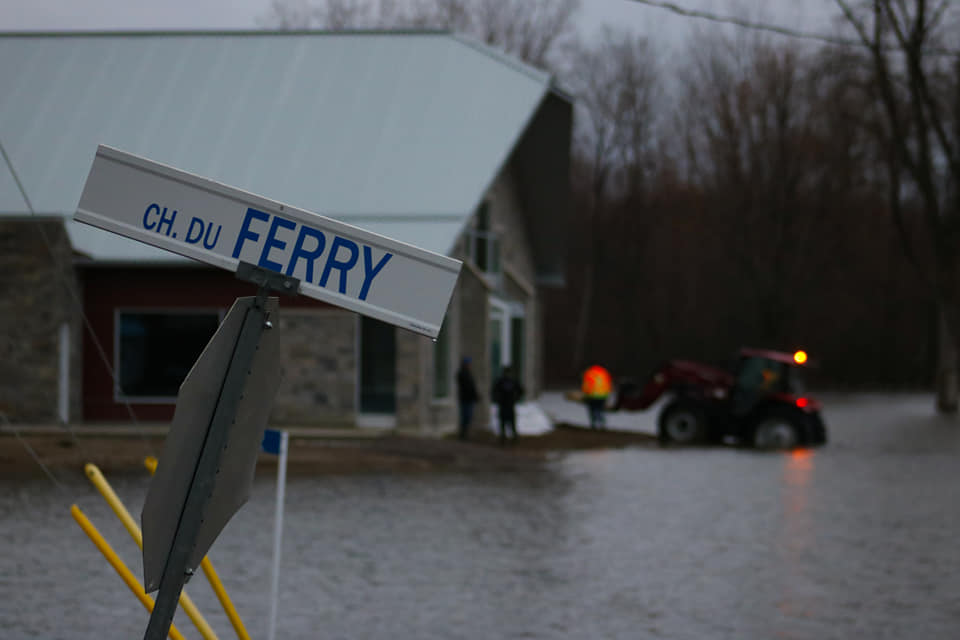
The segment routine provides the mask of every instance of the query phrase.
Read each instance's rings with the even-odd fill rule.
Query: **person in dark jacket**
[[[464,357],[456,374],[459,410],[459,428],[458,437],[462,440],[467,440],[475,406],[479,396],[470,367],[471,359],[468,357]]]
[[[492,398],[498,409],[500,433],[500,445],[506,444],[508,428],[512,433],[512,440],[516,441],[517,437],[516,426],[516,405],[524,393],[523,386],[516,380],[511,366],[506,366],[494,384],[492,392]]]

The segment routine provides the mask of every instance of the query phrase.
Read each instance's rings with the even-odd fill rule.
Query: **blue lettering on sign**
[[[222,225],[217,225],[217,229],[214,238],[210,241],[210,233],[213,227],[212,223],[207,226],[207,228],[204,237],[203,246],[207,249],[213,249],[218,241]]]
[[[372,251],[370,247],[365,245],[363,248],[364,262],[364,280],[358,296],[360,300],[365,300],[368,294],[370,286],[374,277],[380,272],[392,256],[390,253],[386,253],[374,267],[372,264]]]
[[[222,229],[222,225],[216,225],[216,233],[211,241],[210,234],[214,229],[214,223],[207,224],[200,218],[193,216],[186,234],[185,242],[189,244],[195,244],[203,240],[203,248],[210,249],[216,248],[215,247]]]
[[[232,252],[232,258],[240,258],[248,242],[259,249],[257,260],[258,266],[290,276],[303,265],[303,281],[326,288],[334,271],[338,272],[335,278],[336,290],[341,294],[347,294],[349,276],[360,265],[360,274],[359,300],[366,300],[376,276],[381,273],[394,254],[386,252],[375,261],[373,248],[333,234],[328,249],[327,234],[316,228],[249,207],[246,212]],[[192,226],[188,229],[188,241],[192,243],[198,242],[204,225],[201,220],[197,229]],[[326,250],[326,255],[321,269],[319,262]],[[211,225],[206,230],[208,236]]]
[[[186,235],[185,242],[189,244],[195,244],[202,239],[204,230],[204,222],[199,218],[193,217],[188,228]]]
[[[303,225],[297,238],[285,275],[291,276],[298,263],[301,259],[306,260],[306,272],[305,279],[309,282],[313,282],[313,261],[321,255],[325,247],[325,235],[316,229]],[[304,244],[307,237],[313,238],[317,245],[311,250],[304,249]]]
[[[157,233],[166,233],[164,235],[171,236],[172,227],[176,217],[177,211],[175,210],[170,211],[168,216],[168,208],[164,207],[162,212],[160,215],[160,220],[157,226]],[[166,226],[166,231],[164,232],[164,226]]]
[[[145,229],[149,230],[153,230],[157,226],[158,222],[152,222],[149,220],[151,213],[155,213],[159,217],[160,213],[160,209],[157,204],[153,203],[148,206],[144,214],[143,219],[143,225]]]
[[[144,228],[148,230],[155,230],[159,233],[165,233],[165,235],[170,236],[172,231],[172,227],[177,214],[177,210],[170,210],[166,207],[161,208],[158,204],[152,203],[146,209],[143,216],[142,221]],[[175,232],[172,237],[176,237]]]
[[[358,257],[358,248],[355,243],[347,239],[337,236],[333,241],[328,258],[318,285],[325,288],[332,269],[340,270],[339,289],[339,293],[346,294],[346,280],[347,272],[357,263]],[[350,255],[346,260],[337,260],[338,251],[341,247],[347,249]]]
[[[179,235],[174,229],[174,224],[179,211],[160,206],[156,203],[151,203],[144,212],[142,219],[142,225],[147,230],[154,231],[176,239]],[[222,230],[222,225],[209,224],[199,217],[193,216],[190,221],[183,241],[188,244],[196,244],[202,241],[203,247],[210,250],[215,248]]]
[[[282,251],[286,247],[287,243],[276,238],[277,228],[282,227],[292,230],[297,226],[294,222],[278,217],[274,217],[272,222],[265,242],[263,247],[258,265],[265,268],[278,272],[282,271],[282,265],[273,261],[269,260],[269,253],[271,249],[276,248]]]
[[[252,219],[266,221],[271,217],[267,213],[254,209],[251,206],[247,211],[239,233],[237,239],[232,255],[233,258],[238,258],[244,243],[248,239],[256,242],[259,238],[259,234],[255,233],[250,230],[250,224]]]

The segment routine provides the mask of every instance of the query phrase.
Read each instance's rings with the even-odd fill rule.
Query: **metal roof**
[[[521,137],[552,85],[548,75],[458,36],[435,32],[233,32],[2,34],[0,42],[0,138],[38,214],[73,215],[97,145],[102,143],[277,200],[313,211],[440,253],[449,253],[463,225]],[[178,261],[172,254],[69,221],[68,228],[75,249],[99,260]],[[0,214],[23,215],[27,208],[5,165],[0,165]]]

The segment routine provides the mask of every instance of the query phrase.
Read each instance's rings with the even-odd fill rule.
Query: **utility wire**
[[[67,290],[76,309],[79,313],[86,329],[92,340],[102,362],[109,374],[114,385],[118,385],[115,371],[84,310],[82,303],[73,287],[65,281],[61,270],[57,269],[58,278],[63,286]],[[55,262],[56,256],[50,239],[37,215],[27,192],[6,150],[2,140],[0,140],[0,152],[21,195],[32,218],[35,222],[52,261]],[[132,422],[141,438],[149,454],[154,455],[153,450],[140,425],[129,401],[123,399],[122,401]],[[4,415],[4,420],[10,423]]]
[[[35,462],[37,463],[42,470],[60,492],[65,495],[70,495],[65,487],[55,476],[47,465],[42,460],[35,450],[22,436],[20,431],[15,424],[11,422],[5,413],[0,412],[0,419],[13,431],[15,436]]]
[[[695,9],[686,8],[671,2],[660,0],[629,0],[635,3],[667,11],[683,17],[699,19],[718,23],[727,24],[747,29],[772,33],[793,38],[814,41],[838,46],[862,48],[868,46],[859,39],[849,38],[805,31],[768,23],[761,22]],[[926,53],[936,55],[960,57],[960,50],[933,47],[925,49]]]

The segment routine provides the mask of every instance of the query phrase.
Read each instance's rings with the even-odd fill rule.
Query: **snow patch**
[[[516,428],[518,436],[532,436],[541,435],[553,430],[553,422],[538,403],[530,401],[516,404]],[[499,433],[499,420],[497,406],[492,404],[490,414],[490,421],[487,426],[493,433]]]

